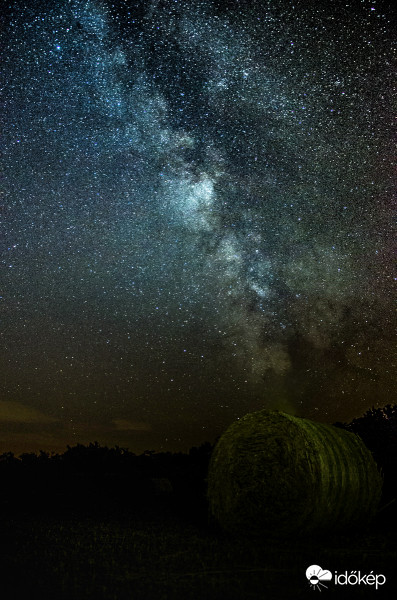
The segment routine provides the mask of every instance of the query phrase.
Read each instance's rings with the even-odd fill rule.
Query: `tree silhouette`
[[[388,503],[397,497],[397,405],[389,404],[382,408],[371,407],[363,416],[355,419],[347,424],[335,423],[336,426],[342,427],[360,436],[363,441],[372,453],[374,458],[382,472],[384,477],[383,496],[383,504]]]

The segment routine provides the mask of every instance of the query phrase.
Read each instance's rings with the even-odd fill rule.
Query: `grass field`
[[[172,507],[159,503],[138,511],[105,513],[46,514],[45,507],[33,514],[26,512],[1,516],[1,581],[0,598],[6,600],[37,598],[43,600],[190,600],[235,600],[291,598],[317,598],[318,591],[311,588],[305,576],[306,567],[316,564],[333,572],[356,571],[386,574],[387,580],[383,587],[377,590],[368,585],[337,587],[331,582],[321,591],[333,598],[392,598],[397,590],[395,571],[397,560],[395,536],[384,522],[364,531],[334,535],[329,534],[320,539],[297,539],[284,542],[268,539],[233,539],[207,523],[205,518],[191,518]]]

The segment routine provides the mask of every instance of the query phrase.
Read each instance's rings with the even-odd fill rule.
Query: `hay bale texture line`
[[[382,479],[372,455],[358,436],[333,426],[315,422],[277,411],[262,410],[245,416],[231,425],[220,438],[213,451],[208,472],[208,497],[210,511],[225,530],[233,533],[290,535],[353,525],[371,517],[375,512],[381,496]]]

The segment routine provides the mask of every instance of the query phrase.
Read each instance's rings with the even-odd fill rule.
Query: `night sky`
[[[389,5],[377,1],[185,0],[122,1],[78,0],[16,1],[3,8],[2,46],[1,271],[0,451],[63,451],[77,443],[117,444],[138,453],[146,449],[176,451],[215,439],[234,419],[268,406],[324,422],[348,421],[373,407],[395,402],[393,355],[395,318],[392,309],[392,218],[394,145],[392,123],[396,106],[393,12]]]

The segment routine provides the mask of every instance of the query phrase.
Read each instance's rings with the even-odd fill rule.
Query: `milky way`
[[[229,422],[251,410],[272,406],[322,421],[345,420],[393,400],[392,325],[392,216],[394,146],[392,136],[393,91],[395,60],[390,8],[378,2],[237,2],[195,1],[109,2],[71,0],[58,2],[12,3],[5,15],[3,91],[2,260],[2,395],[0,410],[1,448],[59,448],[70,442],[95,440],[137,448],[176,449],[216,437]]]

